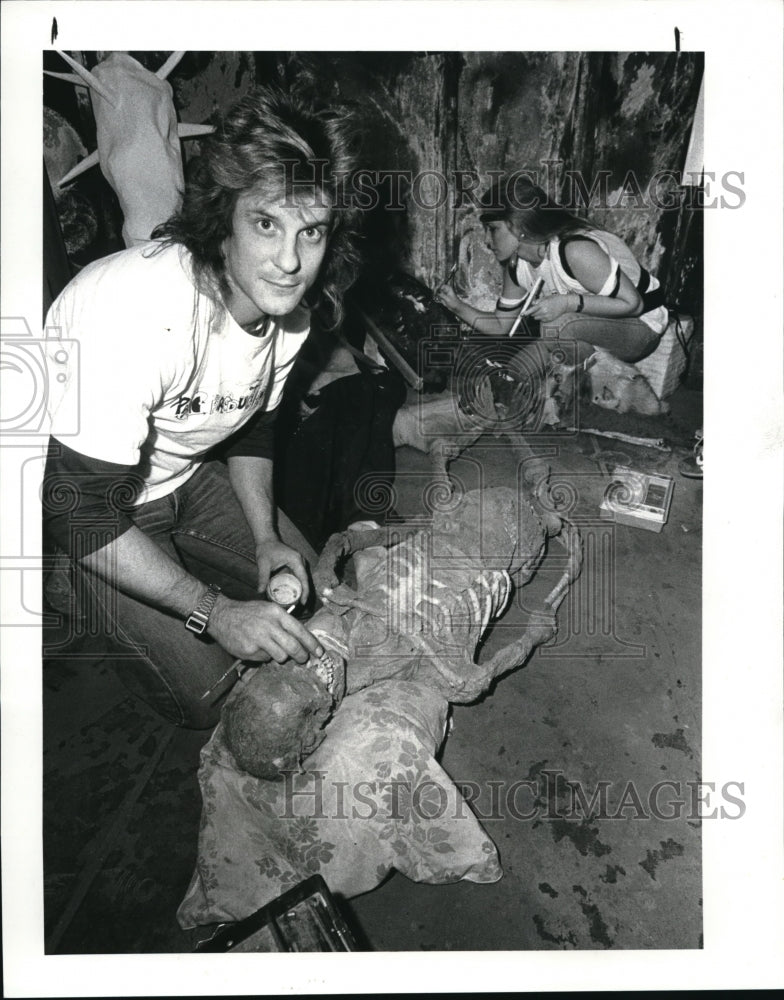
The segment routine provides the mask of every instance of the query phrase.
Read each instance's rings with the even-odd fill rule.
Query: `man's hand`
[[[302,588],[302,593],[300,601],[303,605],[307,602],[309,595],[309,581],[306,563],[300,553],[275,537],[256,544],[256,560],[258,568],[258,578],[257,589],[261,594],[265,591],[270,578],[275,572],[285,567],[289,569],[298,579]]]
[[[281,664],[290,658],[303,665],[312,656],[320,657],[323,653],[323,648],[315,637],[298,621],[278,605],[265,601],[252,601],[240,602],[220,597],[210,617],[208,632],[227,652],[238,658],[263,662],[272,659]]]
[[[274,506],[272,480],[272,461],[263,457],[238,455],[229,457],[229,471],[231,484],[239,500],[255,540],[255,559],[258,569],[257,588],[260,593],[264,592],[273,573],[286,567],[297,577],[302,589],[301,601],[304,605],[309,597],[310,588],[306,564],[301,554],[280,540],[274,528]]]

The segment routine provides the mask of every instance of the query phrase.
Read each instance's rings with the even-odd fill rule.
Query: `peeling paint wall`
[[[478,194],[488,186],[490,171],[525,171],[542,186],[557,195],[552,183],[558,179],[554,163],[563,159],[563,147],[573,129],[573,113],[580,75],[580,56],[576,54],[520,53],[481,53],[465,55],[460,84],[458,111],[460,139],[458,169],[477,171],[483,180]],[[458,209],[456,223],[461,265],[459,291],[464,291],[479,308],[493,307],[500,288],[500,273],[494,257],[485,247],[483,230],[475,213],[466,205]]]
[[[451,117],[445,114],[445,82],[451,57],[445,54],[389,53],[299,53],[265,54],[257,64],[259,82],[277,82],[307,98],[342,101],[352,108],[358,127],[363,166],[383,177],[377,192],[386,209],[371,213],[367,252],[385,268],[394,260],[430,284],[443,274],[451,235],[443,208],[417,210],[416,201],[434,205],[441,196],[437,179],[429,172],[443,173]]]
[[[171,80],[174,92],[175,104],[181,112],[182,120],[199,123],[214,119],[217,113],[225,110],[249,91],[255,84],[255,65],[251,53],[223,52],[219,53],[187,53]]]
[[[467,54],[460,89],[461,169],[528,171],[549,193],[567,205],[587,207],[591,220],[625,239],[644,265],[666,280],[669,255],[676,251],[677,207],[665,208],[669,200],[676,207],[681,199],[678,184],[690,133],[702,72],[702,57],[692,54],[545,53],[541,54]],[[470,212],[463,210],[458,217],[460,252],[466,284],[478,306],[492,305],[500,281],[493,258],[483,247],[481,228]]]
[[[400,264],[433,288],[458,259],[457,289],[482,308],[493,305],[501,278],[467,196],[455,205],[456,175],[480,174],[478,193],[487,186],[490,171],[528,170],[554,196],[568,203],[590,191],[590,218],[626,239],[643,264],[657,273],[673,299],[682,296],[689,311],[701,311],[701,221],[692,210],[678,210],[683,190],[678,187],[700,85],[703,59],[699,53],[533,53],[515,52],[449,53],[385,52],[359,53],[188,52],[170,78],[181,121],[210,121],[257,83],[273,82],[311,98],[352,102],[362,137],[365,163],[370,169],[400,175],[399,187],[381,186],[381,195],[392,207],[369,218],[368,259],[383,271]],[[170,53],[131,53],[151,69],[157,69]],[[89,121],[76,123],[83,141],[90,146]],[[185,144],[190,156],[198,151],[198,142]],[[85,53],[90,66],[102,53]]]
[[[493,305],[501,278],[488,250],[468,193],[456,204],[457,177],[473,172],[482,179],[476,194],[487,186],[490,171],[527,170],[555,197],[567,203],[584,203],[591,192],[587,213],[599,225],[617,232],[667,286],[673,299],[686,290],[686,308],[701,311],[701,297],[694,278],[701,268],[701,228],[677,210],[683,195],[679,183],[702,75],[702,56],[694,53],[372,53],[256,54],[258,81],[272,80],[314,96],[353,101],[364,131],[367,166],[383,172],[401,171],[414,178],[431,172],[415,191],[405,182],[398,188],[406,207],[393,203],[394,218],[372,231],[395,247],[400,263],[432,288],[445,275],[454,261],[459,259],[458,288],[480,307]],[[436,174],[447,178],[449,197],[441,198]],[[471,182],[463,180],[464,191],[471,192]]]
[[[636,54],[606,54],[600,81],[602,100],[597,119],[593,168],[610,170],[609,186],[611,203],[626,192],[625,205],[614,209],[600,209],[594,213],[595,220],[624,236],[646,266],[661,274],[664,254],[670,249],[668,237],[672,235],[677,213],[651,204],[652,200],[665,203],[676,193],[687,147],[702,74],[702,59],[694,54]],[[678,177],[666,177],[668,171],[674,171]],[[657,175],[663,180],[654,185]]]

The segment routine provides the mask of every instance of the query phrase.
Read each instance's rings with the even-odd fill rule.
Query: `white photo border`
[[[34,331],[41,310],[42,50],[247,49],[255,36],[258,50],[370,50],[673,51],[677,27],[682,50],[705,51],[705,171],[740,171],[746,200],[740,210],[705,210],[705,447],[703,707],[703,780],[743,782],[746,811],[741,820],[704,822],[704,949],[700,951],[433,953],[407,956],[375,954],[336,956],[197,955],[43,956],[40,636],[36,628],[2,630],[2,846],[4,964],[6,996],[208,995],[357,992],[433,992],[620,989],[757,988],[782,986],[781,952],[784,933],[782,822],[782,59],[783,6],[776,0],[739,4],[725,0],[410,0],[379,2],[357,0],[209,2],[4,2],[2,6],[2,316],[27,316]],[[18,552],[14,532],[19,513],[4,491],[2,553]],[[2,447],[0,456],[9,495],[26,449]],[[58,40],[51,45],[52,18],[57,18]],[[15,599],[12,586],[0,594],[5,603]]]

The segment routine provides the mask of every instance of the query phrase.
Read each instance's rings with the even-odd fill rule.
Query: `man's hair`
[[[154,231],[153,238],[163,240],[164,244],[181,243],[191,252],[197,284],[202,291],[218,299],[229,293],[222,244],[232,231],[233,214],[239,196],[258,185],[317,203],[322,192],[334,205],[327,252],[315,286],[307,293],[311,305],[320,306],[325,300],[332,309],[332,327],[341,322],[343,295],[355,279],[359,264],[359,212],[345,195],[357,166],[354,149],[354,131],[344,108],[314,107],[273,87],[258,87],[232,106],[213,134],[202,141],[202,151],[189,174],[180,211]]]
[[[480,220],[485,225],[494,221],[505,221],[514,233],[524,232],[528,237],[545,239],[595,227],[590,221],[578,217],[552,200],[543,189],[532,182],[524,173],[513,173],[496,179],[479,200]]]

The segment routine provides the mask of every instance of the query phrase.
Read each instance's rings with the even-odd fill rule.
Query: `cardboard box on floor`
[[[676,320],[673,316],[655,351],[643,360],[636,362],[635,367],[646,377],[652,388],[660,400],[668,397],[674,392],[687,365],[687,355],[683,345],[688,349],[694,333],[694,319],[686,315],[679,315]]]

